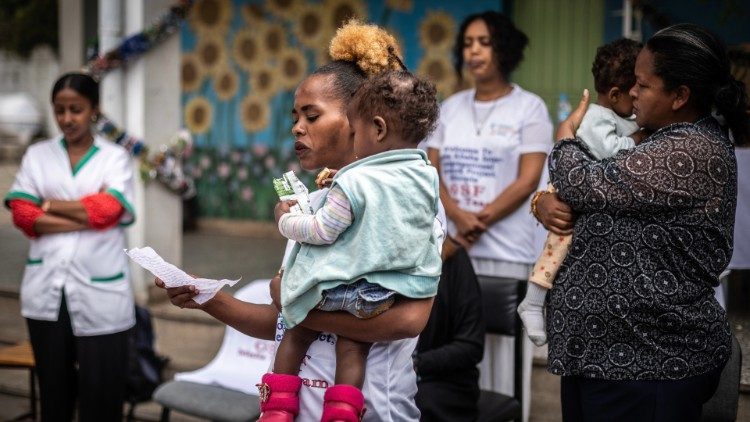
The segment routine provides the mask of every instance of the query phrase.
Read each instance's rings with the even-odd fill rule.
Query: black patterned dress
[[[731,337],[725,312],[714,298],[714,287],[732,255],[733,229],[737,190],[736,160],[731,142],[715,120],[709,116],[696,123],[678,123],[662,128],[636,147],[601,161],[594,161],[583,144],[575,140],[561,141],[553,150],[549,160],[551,178],[561,197],[578,214],[570,251],[563,263],[547,299],[547,327],[549,343],[548,370],[554,374],[613,380],[660,380],[681,379],[705,373],[723,364],[729,358]]]

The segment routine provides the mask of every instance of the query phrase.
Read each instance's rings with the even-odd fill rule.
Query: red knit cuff
[[[118,200],[113,196],[107,193],[98,193],[82,197],[80,200],[87,213],[89,226],[97,230],[102,230],[110,228],[116,225],[124,212],[124,209]]]
[[[37,205],[30,201],[19,199],[14,199],[9,202],[9,206],[11,210],[13,223],[17,227],[29,238],[36,238],[39,236],[34,229],[34,223],[45,213]]]

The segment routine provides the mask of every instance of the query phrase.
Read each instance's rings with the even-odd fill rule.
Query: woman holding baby
[[[587,97],[557,132],[558,142],[549,159],[551,180],[560,193],[542,195],[537,206],[539,218],[551,230],[563,234],[573,228],[573,242],[547,300],[547,335],[550,343],[548,371],[562,376],[561,396],[564,420],[647,420],[651,421],[700,420],[702,404],[712,396],[731,350],[731,335],[725,312],[714,298],[713,288],[731,256],[737,180],[733,143],[740,144],[747,139],[746,99],[742,85],[730,75],[726,48],[717,37],[697,25],[679,24],[660,31],[649,39],[635,61],[636,84],[630,91],[638,125],[651,133],[641,144],[610,158],[595,162],[574,136],[586,108]]]
[[[335,382],[337,335],[364,343],[373,343],[366,358],[365,376],[362,391],[365,401],[364,421],[402,421],[420,419],[414,400],[417,389],[412,357],[417,341],[416,337],[427,323],[432,305],[432,298],[422,299],[399,299],[385,312],[371,319],[359,319],[348,313],[312,310],[299,325],[308,329],[325,332],[320,336],[332,341],[314,341],[307,351],[305,362],[300,369],[299,377],[322,380],[331,387]],[[350,54],[349,59],[337,59],[317,70],[300,84],[296,91],[293,111],[295,150],[302,168],[309,170],[323,168],[342,169],[357,159],[351,124],[347,116],[347,108],[353,95],[368,78],[364,69],[371,69],[373,57],[391,57],[398,49],[393,38],[381,29],[370,25],[350,24],[333,39],[331,52],[337,57],[338,47],[350,53],[353,45],[375,46],[369,54]],[[210,301],[198,306],[191,298],[197,293],[193,286],[166,289],[173,304],[184,307],[200,309],[244,333],[257,338],[280,340],[284,334],[278,310],[274,305],[261,305],[242,302],[221,291]],[[322,415],[325,389],[302,385],[298,393],[297,421],[320,421]],[[325,200],[328,188],[311,193],[311,203],[315,204]],[[278,300],[280,275],[271,284],[272,294]]]

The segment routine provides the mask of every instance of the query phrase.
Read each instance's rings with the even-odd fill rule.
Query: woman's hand
[[[449,235],[446,236],[441,249],[441,258],[443,262],[453,256],[462,246],[459,242]]]
[[[572,234],[574,218],[571,208],[565,202],[561,201],[556,193],[545,193],[538,198],[536,207],[537,213],[537,218],[549,231],[558,235],[567,235]]]
[[[557,130],[555,139],[558,140],[574,138],[577,130],[579,128],[587,109],[589,101],[589,93],[588,89],[584,89],[582,97],[576,109],[562,122],[560,124]]]
[[[465,238],[470,242],[476,241],[479,237],[487,228],[486,224],[481,220],[477,214],[459,209],[457,209],[452,218],[458,230],[458,234]]]
[[[172,304],[181,308],[196,309],[200,309],[202,305],[200,305],[192,299],[199,293],[196,287],[192,285],[188,285],[171,288],[166,288],[164,283],[160,278],[155,278],[154,282],[157,287],[165,289]]]
[[[288,201],[281,201],[277,203],[274,210],[275,220],[278,226],[279,219],[280,221],[281,216],[290,212],[291,207],[297,204],[297,200],[290,200]]]
[[[281,305],[280,292],[281,280],[283,276],[283,270],[279,270],[279,271],[271,280],[269,287],[272,300],[273,304],[280,313],[281,311]]]

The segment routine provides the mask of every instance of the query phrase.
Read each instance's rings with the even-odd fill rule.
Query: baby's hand
[[[649,133],[647,133],[645,129],[639,129],[639,130],[630,135],[630,136],[634,141],[635,144],[638,145],[647,137],[648,137]]]
[[[282,215],[290,212],[291,207],[297,204],[297,200],[290,200],[288,201],[281,201],[276,205],[274,210],[275,218],[277,225]]]
[[[332,182],[333,177],[338,171],[334,169],[324,168],[317,176],[315,182],[319,189],[330,186]]]

